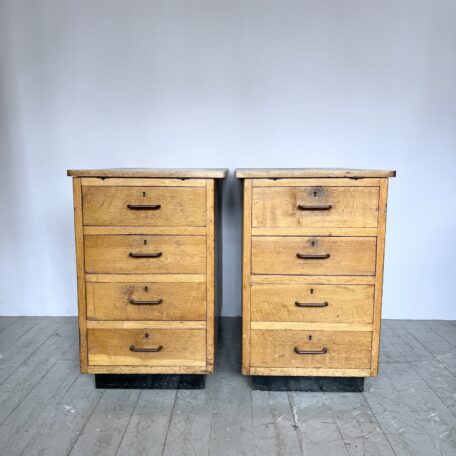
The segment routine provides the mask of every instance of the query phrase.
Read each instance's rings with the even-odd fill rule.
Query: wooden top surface
[[[228,170],[224,168],[220,169],[213,168],[207,169],[185,168],[172,168],[168,169],[162,168],[114,168],[112,169],[101,169],[79,170],[68,170],[66,175],[76,177],[91,177],[136,178],[207,178],[211,179],[224,178],[227,176]]]
[[[370,170],[354,169],[332,168],[246,168],[244,169],[236,169],[235,174],[236,178],[373,178],[396,177],[396,171],[392,170]]]

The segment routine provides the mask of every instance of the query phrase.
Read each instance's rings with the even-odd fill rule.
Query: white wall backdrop
[[[388,318],[420,318],[455,319],[456,235],[455,185],[456,147],[456,4],[455,0],[128,0],[0,0],[0,315],[75,315],[77,310],[71,186],[66,168],[121,167],[328,167],[396,168],[399,176],[391,181],[385,271],[384,316]],[[241,219],[240,187],[231,176],[224,189],[224,315],[239,315],[241,307],[240,279]]]

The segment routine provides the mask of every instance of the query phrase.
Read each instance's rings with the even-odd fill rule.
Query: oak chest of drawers
[[[218,209],[220,198],[219,180],[226,176],[225,169],[167,169],[117,169],[113,170],[69,170],[68,175],[73,176],[80,346],[80,367],[82,373],[135,373],[206,374],[214,371],[216,320],[220,310],[221,288],[217,279],[220,273],[220,218]]]
[[[239,169],[235,176],[243,180],[244,202],[243,219],[243,374],[250,375],[356,377],[376,376],[378,370],[388,178],[396,175],[394,171],[299,169]]]

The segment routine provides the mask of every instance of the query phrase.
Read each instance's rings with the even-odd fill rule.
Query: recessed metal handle
[[[132,204],[128,204],[127,207],[128,209],[135,210],[157,210],[161,208],[161,206],[160,204],[148,205],[142,205]]]
[[[316,210],[319,211],[325,210],[329,210],[333,207],[332,206],[331,204],[325,205],[304,205],[300,204],[297,206],[299,210],[308,211]]]
[[[163,299],[154,300],[144,301],[140,301],[132,299],[130,299],[129,302],[130,304],[135,305],[158,305],[162,303],[163,301]]]
[[[141,348],[134,346],[136,345],[132,345],[128,348],[133,352],[142,352],[147,353],[156,352],[160,352],[163,348],[162,344],[158,346],[153,348]]]
[[[129,255],[129,257],[136,258],[157,258],[162,256],[162,252],[150,253],[136,253],[130,252]]]
[[[296,256],[300,259],[326,259],[330,258],[330,253],[322,254],[305,254],[297,253]]]
[[[303,303],[296,301],[295,300],[295,304],[297,307],[306,308],[323,308],[328,306],[330,304],[326,301],[321,303]]]
[[[327,347],[324,347],[320,350],[302,350],[298,348],[300,347],[295,346],[294,348],[294,352],[299,355],[315,355],[326,354],[328,351]]]

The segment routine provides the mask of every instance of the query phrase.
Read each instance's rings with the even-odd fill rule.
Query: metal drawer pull
[[[320,350],[314,350],[316,351],[308,350],[300,350],[296,345],[294,348],[294,352],[299,355],[313,355],[326,354],[328,351],[327,347],[324,347]]]
[[[128,348],[133,352],[142,352],[146,353],[151,352],[160,352],[163,348],[164,347],[160,345],[154,348],[139,348],[134,345],[132,345]]]
[[[330,253],[322,254],[305,254],[297,253],[296,256],[300,259],[326,259],[330,258]]]
[[[328,306],[330,304],[326,301],[321,303],[303,303],[296,301],[295,300],[295,304],[297,307],[306,308],[323,308]]]
[[[307,211],[314,210],[329,210],[333,207],[332,206],[331,204],[327,205],[304,205],[300,204],[297,206],[299,210]]]
[[[128,204],[127,207],[128,209],[135,210],[157,210],[161,208],[161,206],[160,204],[150,205],[144,205]]]
[[[129,255],[129,257],[136,258],[157,258],[162,256],[162,252],[152,253],[136,253],[130,252]]]
[[[132,299],[130,299],[129,302],[130,304],[137,305],[158,305],[162,303],[163,301],[163,299],[154,300],[148,301],[139,301]]]

